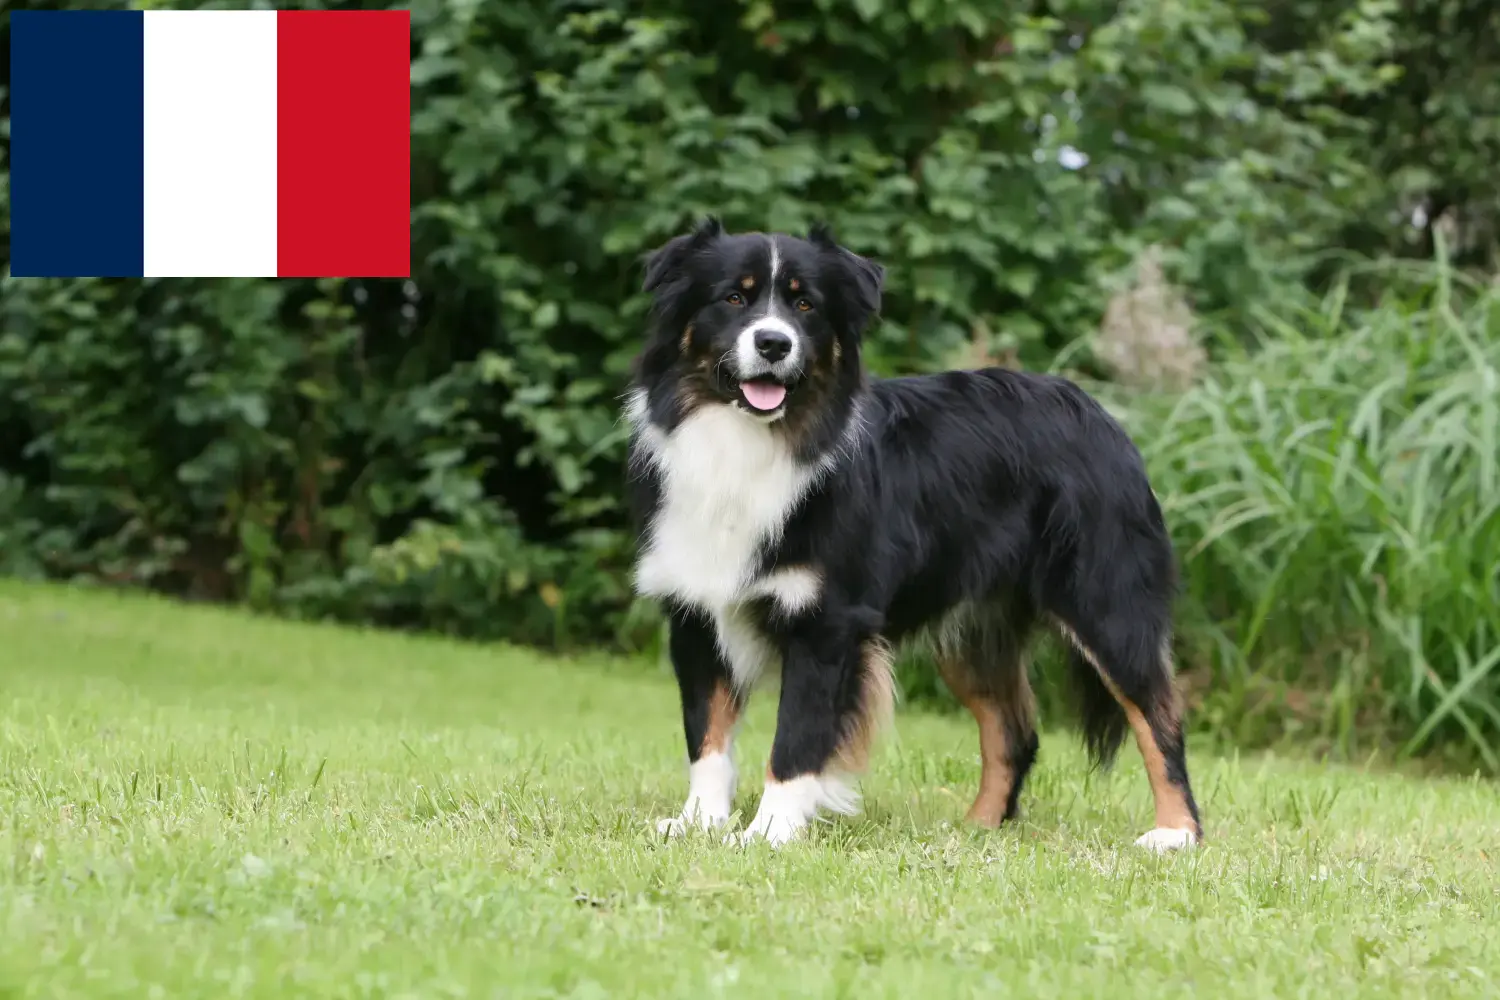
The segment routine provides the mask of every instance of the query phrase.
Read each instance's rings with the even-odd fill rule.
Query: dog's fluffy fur
[[[806,239],[756,233],[731,235],[712,219],[656,251],[647,261],[645,288],[655,296],[652,323],[627,404],[632,434],[629,482],[640,533],[637,589],[662,599],[671,619],[670,653],[680,685],[691,786],[683,812],[659,825],[667,832],[727,823],[736,786],[731,742],[743,703],[756,679],[779,670],[782,693],[764,795],[743,837],[785,842],[825,810],[850,814],[859,804],[852,783],[892,705],[890,644],[919,635],[931,640],[945,679],[980,723],[982,784],[968,818],[989,826],[1011,817],[1038,746],[1024,655],[1034,625],[1054,628],[1068,643],[1085,738],[1096,759],[1107,764],[1130,729],[1143,753],[1156,803],[1156,827],[1137,842],[1159,851],[1198,842],[1202,831],[1187,776],[1169,652],[1175,565],[1161,512],[1136,449],[1118,424],[1080,388],[1061,378],[994,369],[882,380],[867,376],[861,362],[861,336],[879,309],[884,270],[815,228]]]

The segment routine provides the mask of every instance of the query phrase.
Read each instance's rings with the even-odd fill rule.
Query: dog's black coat
[[[861,643],[877,636],[896,642],[951,619],[949,634],[974,672],[1024,670],[1020,653],[1035,622],[1061,627],[1074,641],[1073,670],[1087,742],[1097,759],[1109,761],[1127,729],[1121,697],[1146,713],[1170,774],[1191,803],[1166,659],[1176,570],[1168,535],[1139,452],[1117,422],[1079,387],[1062,378],[995,368],[891,379],[868,378],[859,362],[861,333],[878,308],[882,271],[816,230],[807,242],[778,236],[782,265],[800,275],[799,290],[818,296],[817,309],[794,315],[807,348],[805,370],[787,398],[785,416],[770,427],[801,460],[826,462],[827,470],[787,513],[780,537],[761,544],[759,571],[815,566],[823,579],[817,607],[787,612],[768,597],[751,601],[753,619],[781,654],[783,690],[770,771],[778,781],[825,769],[859,701]],[[646,418],[666,435],[700,406],[735,405],[729,351],[745,321],[719,304],[740,273],[764,275],[765,235],[728,236],[712,222],[660,250],[648,265],[646,287],[656,293],[655,324],[635,374]],[[674,663],[679,677],[690,756],[702,743],[707,692],[729,669],[713,640],[712,609],[669,598]],[[634,460],[630,474],[631,501],[644,537],[661,502],[662,475],[646,461]],[[1010,737],[1017,776],[1006,810],[1008,816],[1037,746],[1035,732],[1022,725]]]

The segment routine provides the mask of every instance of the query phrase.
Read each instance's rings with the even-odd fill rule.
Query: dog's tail
[[[1128,722],[1121,704],[1105,685],[1096,668],[1073,643],[1065,643],[1072,691],[1081,726],[1084,742],[1094,766],[1102,770],[1111,766],[1126,735]]]

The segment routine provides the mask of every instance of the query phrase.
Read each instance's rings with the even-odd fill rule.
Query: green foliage
[[[1465,232],[1484,246],[1487,164],[1494,163],[1493,52],[1459,49],[1488,14],[1452,0],[1400,6],[1392,0],[1147,2],[976,0],[744,0],[715,10],[685,1],[417,0],[412,5],[413,276],[410,281],[4,281],[0,294],[0,573],[103,578],[298,614],[560,644],[603,640],[638,648],[657,635],[652,610],[631,600],[619,480],[623,438],[617,401],[641,332],[640,255],[711,211],[735,228],[794,229],[828,218],[846,243],[888,265],[886,319],[869,336],[871,366],[884,373],[941,368],[959,353],[1045,365],[1093,332],[1115,279],[1143,246],[1158,243],[1197,307],[1242,334],[1255,305],[1318,277],[1319,253],[1342,242],[1370,252],[1408,246],[1412,227],[1394,212],[1423,197],[1463,209]],[[0,92],[0,222],[8,222],[8,102]],[[121,6],[122,0],[76,0],[75,7]]]
[[[1255,351],[1225,360],[1206,380],[1180,396],[1124,399],[1122,415],[1145,453],[1184,565],[1184,632],[1195,661],[1215,667],[1204,720],[1249,741],[1289,730],[1328,738],[1346,756],[1371,750],[1370,739],[1395,725],[1409,754],[1441,736],[1461,743],[1491,771],[1500,771],[1500,286],[1468,282],[1450,268],[1389,265],[1361,274],[1386,288],[1376,308],[1352,309],[1342,285],[1310,308],[1263,313],[1264,338]]]
[[[1366,254],[1393,252],[1430,257],[1440,233],[1448,240],[1453,259],[1461,265],[1495,270],[1500,239],[1500,184],[1496,183],[1495,163],[1500,162],[1500,7],[1485,0],[1408,0],[1403,4],[1391,54],[1391,82],[1374,92],[1350,92],[1339,102],[1348,112],[1370,121],[1367,161],[1384,183],[1381,199],[1368,202],[1365,212],[1346,223],[1339,243]],[[1328,3],[1303,1],[1308,17],[1327,18]],[[1392,228],[1389,217],[1393,208],[1414,217],[1416,224]]]

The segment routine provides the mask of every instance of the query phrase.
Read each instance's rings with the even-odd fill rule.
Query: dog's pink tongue
[[[781,404],[785,397],[786,387],[770,382],[750,381],[741,383],[741,389],[746,399],[754,409],[765,411],[773,410]]]

